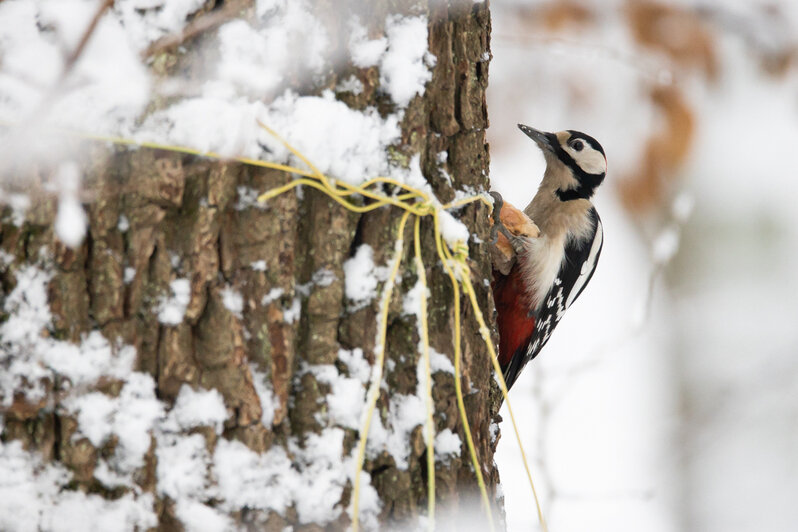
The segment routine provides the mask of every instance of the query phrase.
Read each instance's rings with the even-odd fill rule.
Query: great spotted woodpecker
[[[519,128],[539,146],[544,154],[547,166],[538,192],[522,214],[509,205],[501,206],[500,196],[494,211],[495,226],[501,231],[505,246],[510,245],[513,260],[499,265],[494,259],[493,289],[500,339],[499,359],[508,388],[515,382],[525,365],[539,353],[566,310],[582,292],[594,273],[602,249],[603,233],[601,221],[590,199],[606,175],[606,157],[600,144],[592,137],[580,132],[570,130],[547,134],[519,123]],[[537,227],[530,231],[530,218]]]

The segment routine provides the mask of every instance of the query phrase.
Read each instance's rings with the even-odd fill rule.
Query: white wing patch
[[[598,220],[596,231],[588,257],[582,265],[580,273],[570,292],[565,305],[566,310],[571,305],[574,300],[580,293],[584,287],[596,266],[597,257],[602,245],[603,239],[603,228],[600,220]]]

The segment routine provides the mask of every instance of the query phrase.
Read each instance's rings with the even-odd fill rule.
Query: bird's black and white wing
[[[535,332],[527,356],[529,361],[536,356],[547,340],[567,309],[577,298],[582,292],[592,277],[599,259],[603,245],[603,230],[601,221],[596,210],[592,208],[588,213],[592,223],[593,230],[588,238],[576,240],[572,239],[566,244],[564,259],[554,283],[547,294],[537,312]]]
[[[582,292],[592,277],[600,256],[603,244],[603,228],[597,212],[593,207],[589,212],[593,229],[587,238],[569,241],[564,250],[565,255],[559,271],[554,283],[546,295],[534,318],[534,329],[527,345],[526,356],[514,356],[505,367],[504,377],[508,387],[513,384],[527,363],[537,355],[548,340],[566,310]]]

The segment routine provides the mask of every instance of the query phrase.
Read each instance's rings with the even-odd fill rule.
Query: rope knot
[[[436,208],[431,199],[426,201],[422,201],[416,203],[417,214],[421,216],[426,216],[434,214]]]

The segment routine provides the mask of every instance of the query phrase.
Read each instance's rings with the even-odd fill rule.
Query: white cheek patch
[[[577,152],[569,146],[564,146],[564,150],[570,155],[582,170],[589,174],[601,174],[606,173],[606,160],[603,154],[586,144],[583,150]]]

